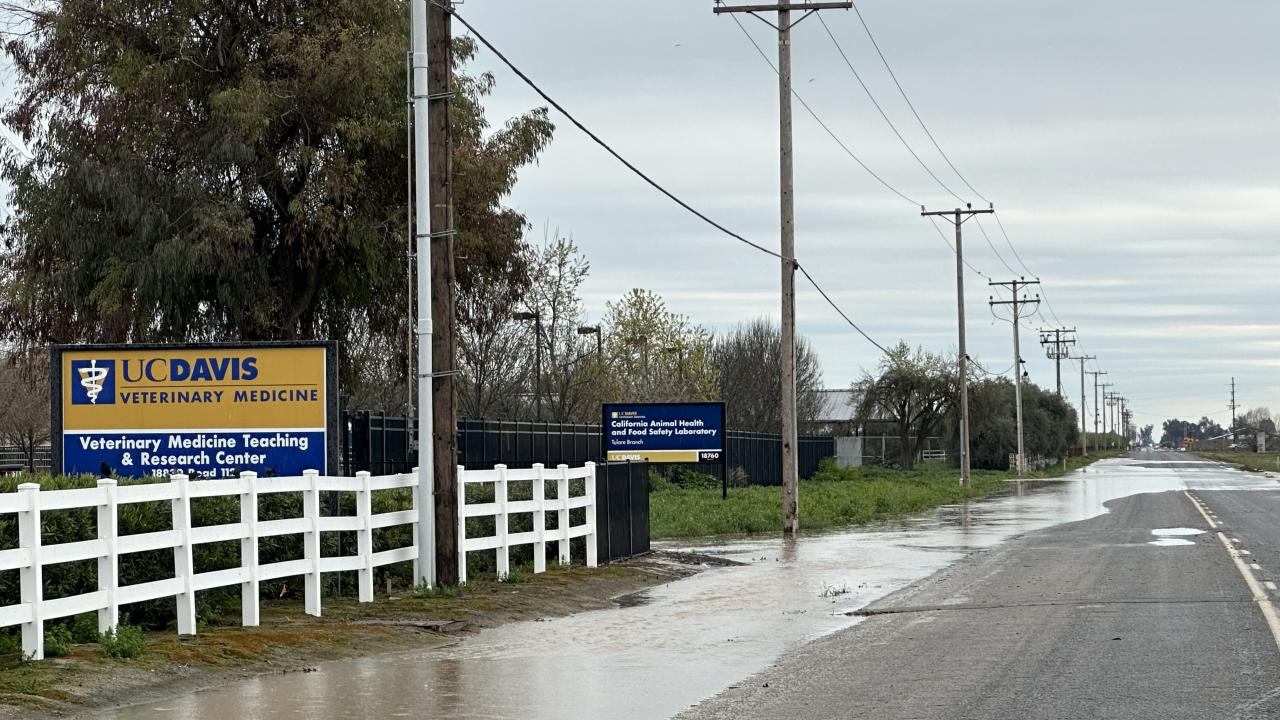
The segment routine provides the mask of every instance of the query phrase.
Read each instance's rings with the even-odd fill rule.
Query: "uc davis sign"
[[[651,404],[604,404],[602,421],[606,459],[610,461],[645,460],[654,463],[724,463],[724,403],[657,403]]]
[[[265,475],[297,475],[308,469],[325,473],[336,464],[337,375],[335,343],[264,343],[202,345],[103,345],[55,346],[52,353],[53,437],[54,472],[104,474],[134,477],[185,474],[194,477],[232,477],[245,470]]]

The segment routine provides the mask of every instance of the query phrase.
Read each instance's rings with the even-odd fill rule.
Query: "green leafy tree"
[[[4,108],[3,121],[26,149],[5,154],[0,175],[11,188],[11,215],[1,231],[5,274],[0,292],[0,332],[27,348],[50,342],[90,342],[332,338],[343,342],[345,385],[406,383],[409,329],[405,80],[407,5],[399,0],[358,0],[183,3],[166,0],[143,7],[129,0],[23,0],[0,4],[10,29],[3,42],[16,76],[16,98]],[[488,126],[480,102],[494,88],[492,76],[457,73],[453,106],[455,191],[460,288],[467,289],[517,265],[525,218],[501,205],[521,167],[533,161],[552,136],[553,126],[541,108],[513,119],[495,132]],[[475,51],[471,41],[459,40],[454,55],[459,70]]]
[[[604,393],[609,400],[632,402],[704,401],[717,399],[716,373],[711,358],[712,335],[705,329],[691,323],[687,317],[669,311],[660,295],[644,289],[633,289],[619,300],[607,304],[604,323],[607,376]]]
[[[1016,392],[1012,381],[1004,377],[990,377],[970,384],[969,391],[971,464],[975,469],[1009,470],[1009,457],[1017,451]],[[1025,381],[1022,386],[1024,451],[1029,459],[1041,458],[1053,460],[1064,457],[1079,441],[1078,417],[1074,409],[1054,392]],[[953,412],[949,420],[950,437],[957,438],[957,414]]]
[[[940,355],[927,352],[921,348],[914,350],[903,341],[888,350],[878,369],[878,375],[867,374],[853,386],[854,397],[859,398],[857,420],[861,424],[871,419],[888,419],[896,427],[899,451],[899,466],[912,469],[926,440],[941,428],[948,412],[955,402],[958,393],[953,361]]]

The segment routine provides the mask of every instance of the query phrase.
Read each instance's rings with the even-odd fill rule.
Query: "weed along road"
[[[1110,513],[1030,534],[968,558],[926,580],[858,610],[862,623],[789,653],[784,660],[684,714],[684,718],[874,718],[878,720],[952,718],[1280,718],[1280,627],[1275,618],[1276,581],[1280,576],[1280,482],[1178,453],[1137,452],[1130,458],[1095,465],[1103,486],[1111,480],[1169,490],[1125,497],[1109,503]]]
[[[434,718],[764,718],[1147,718],[1276,717],[1280,654],[1265,615],[1241,572],[1241,564],[1270,596],[1272,571],[1280,572],[1280,533],[1272,520],[1280,510],[1280,482],[1181,454],[1138,453],[1129,458],[1106,460],[1058,481],[1013,487],[1010,495],[971,505],[945,507],[923,518],[864,531],[816,533],[789,544],[772,537],[696,546],[668,545],[721,559],[700,574],[618,600],[618,608],[498,627],[440,649],[319,664],[315,672],[274,675],[155,703],[95,714],[95,718],[353,718],[407,715]],[[1220,526],[1243,563],[1237,563],[1195,503]]]

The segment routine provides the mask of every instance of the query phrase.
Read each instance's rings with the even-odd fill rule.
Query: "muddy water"
[[[1052,524],[1087,519],[1105,511],[1104,502],[1137,493],[1196,488],[1277,488],[1277,481],[1231,471],[1214,464],[1167,460],[1149,454],[1134,460],[1108,460],[1054,483],[1015,484],[1012,496],[984,503],[947,507],[915,521],[863,531],[820,534],[791,543],[774,538],[690,546],[670,544],[664,547],[718,555],[745,565],[719,568],[630,597],[619,609],[501,627],[438,650],[322,664],[315,673],[265,677],[152,705],[132,707],[103,714],[108,719],[318,718],[408,717],[458,720],[469,718],[666,718],[755,672],[809,640],[857,623],[845,614],[941,569],[969,552]]]

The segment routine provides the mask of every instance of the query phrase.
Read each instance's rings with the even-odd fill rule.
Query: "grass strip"
[[[1009,480],[1018,478],[1014,471],[973,471],[971,488],[963,488],[958,482],[956,469],[939,464],[909,471],[881,468],[837,468],[826,462],[814,477],[800,482],[802,527],[808,530],[861,525],[917,514],[948,504],[981,499],[1006,491]],[[651,538],[661,539],[778,533],[782,528],[780,487],[758,486],[730,488],[728,500],[721,500],[719,487],[684,487],[667,485],[650,494]],[[1116,450],[1074,459],[1027,475],[1023,479],[1044,479],[1058,477],[1096,461],[1120,454]]]
[[[1226,450],[1222,451],[1196,451],[1194,454],[1203,458],[1238,465],[1243,469],[1258,472],[1280,472],[1280,451],[1271,451],[1260,453],[1243,450]]]

